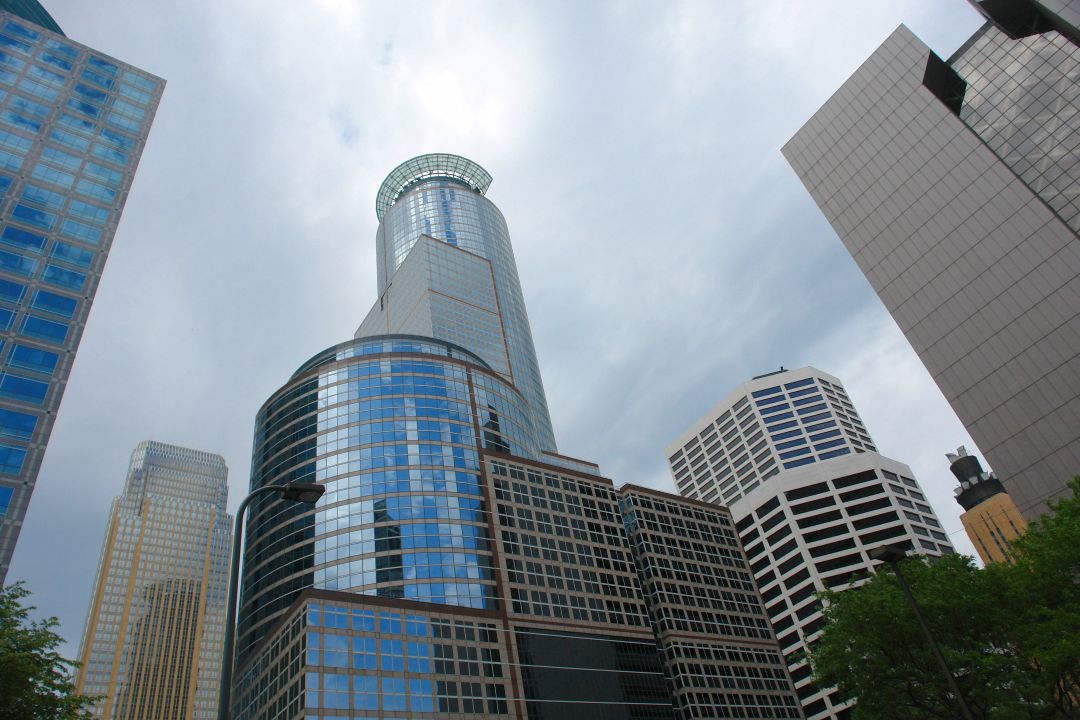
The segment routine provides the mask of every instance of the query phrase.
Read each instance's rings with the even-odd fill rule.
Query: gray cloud
[[[483,164],[496,177],[489,196],[503,210],[510,227],[561,452],[598,461],[612,479],[671,489],[662,448],[739,382],[779,366],[815,365],[844,379],[881,449],[914,467],[958,547],[966,548],[943,454],[969,439],[778,150],[901,20],[945,56],[979,24],[963,0],[896,3],[830,2],[361,3],[348,0],[187,3],[54,0],[49,8],[71,37],[166,77],[168,84],[81,347],[9,577],[26,579],[42,612],[58,615],[75,652],[111,498],[120,492],[129,453],[138,441],[151,438],[222,453],[229,463],[232,507],[246,492],[254,413],[302,361],[350,335],[375,297],[374,194],[385,173],[407,157],[436,150],[464,154]]]

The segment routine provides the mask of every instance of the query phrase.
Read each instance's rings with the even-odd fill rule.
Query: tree
[[[1052,513],[1033,523],[1015,547],[1016,565],[995,564],[979,570],[970,558],[954,555],[934,560],[916,557],[905,560],[900,565],[925,619],[974,716],[986,720],[1026,719],[1035,720],[1080,719],[1080,480],[1071,482],[1074,497],[1055,505]],[[838,592],[824,592],[826,624],[824,632],[810,652],[816,679],[822,686],[836,685],[843,699],[857,698],[853,717],[878,720],[951,720],[960,716],[957,704],[891,569],[881,568],[861,586]]]
[[[20,582],[0,588],[0,720],[78,720],[91,717],[86,709],[97,699],[76,694],[70,675],[78,664],[60,656],[57,650],[64,640],[54,631],[58,624],[55,617],[40,621],[31,621],[28,614],[35,609],[22,603],[29,593]]]

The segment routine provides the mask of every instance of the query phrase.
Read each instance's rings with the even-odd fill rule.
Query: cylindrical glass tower
[[[376,210],[380,223],[377,234],[378,284],[380,296],[386,289],[396,271],[422,234],[460,248],[488,260],[491,266],[513,383],[528,400],[542,451],[557,452],[546,399],[507,225],[499,209],[483,196],[492,181],[491,175],[476,163],[460,156],[445,154],[428,154],[406,161],[393,170],[383,183],[377,195]]]
[[[476,356],[463,348],[430,337],[384,336],[347,341],[313,357],[263,405],[257,417],[253,452],[251,488],[297,481],[326,483],[326,493],[314,508],[264,495],[252,504],[247,523],[237,656],[242,659],[305,588],[311,587],[485,609],[495,609],[497,601],[487,517],[491,499],[480,478],[479,450],[483,449],[535,459],[540,450],[526,398]]]

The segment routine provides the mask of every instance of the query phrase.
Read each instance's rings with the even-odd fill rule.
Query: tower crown
[[[381,221],[385,213],[404,192],[420,182],[437,179],[446,179],[460,182],[483,196],[494,178],[486,170],[476,163],[461,156],[443,153],[433,153],[418,156],[404,162],[392,170],[379,188],[376,199],[376,216]]]

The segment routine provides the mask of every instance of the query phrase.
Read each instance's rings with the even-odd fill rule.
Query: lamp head
[[[868,556],[873,560],[886,562],[892,564],[900,561],[907,557],[907,551],[902,547],[895,545],[887,545],[878,547],[868,551]]]
[[[325,485],[315,483],[293,482],[287,484],[281,492],[281,496],[283,499],[310,504],[316,503],[325,492]]]

